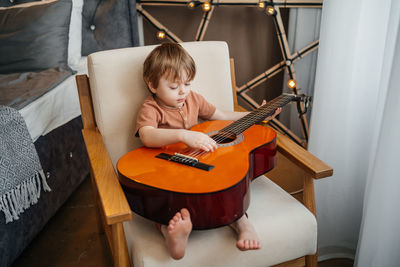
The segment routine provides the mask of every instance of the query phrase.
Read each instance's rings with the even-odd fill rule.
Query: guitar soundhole
[[[233,142],[236,138],[236,135],[229,133],[220,132],[210,136],[213,140],[215,140],[217,144],[225,144]]]

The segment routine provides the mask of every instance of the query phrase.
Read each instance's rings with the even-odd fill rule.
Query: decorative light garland
[[[297,87],[294,63],[318,48],[318,39],[304,48],[292,54],[289,48],[288,42],[281,16],[280,8],[321,8],[323,0],[310,0],[306,1],[296,0],[269,0],[263,1],[251,0],[239,2],[232,0],[219,0],[215,2],[211,0],[137,0],[137,12],[141,15],[154,27],[158,30],[157,34],[157,38],[161,40],[167,38],[174,42],[182,42],[182,40],[173,33],[156,19],[143,9],[143,6],[186,6],[191,9],[201,6],[204,13],[195,37],[195,41],[202,41],[207,30],[209,22],[212,17],[215,6],[241,6],[254,7],[263,10],[267,15],[272,17],[281,49],[283,60],[279,63],[264,72],[243,85],[236,88],[238,96],[242,98],[247,103],[254,108],[258,108],[259,105],[246,93],[263,82],[286,69],[289,77],[287,85],[290,90],[295,94],[299,94],[299,89]],[[276,119],[270,121],[272,126],[288,135],[292,140],[301,145],[307,147],[309,133],[308,124],[305,114],[306,110],[303,102],[298,102],[297,109],[304,139],[302,140]]]

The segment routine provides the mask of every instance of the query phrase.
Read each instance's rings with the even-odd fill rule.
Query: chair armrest
[[[281,133],[277,132],[277,150],[298,166],[311,175],[312,178],[317,179],[328,177],[333,175],[333,169],[328,165],[308,151],[294,142],[289,138]]]
[[[92,170],[92,172],[102,208],[105,216],[106,222],[109,225],[125,221],[131,220],[132,216],[131,210],[122,189],[119,183],[117,175],[114,169],[107,150],[105,146],[101,135],[97,130],[87,129],[83,129],[82,132],[86,146]]]

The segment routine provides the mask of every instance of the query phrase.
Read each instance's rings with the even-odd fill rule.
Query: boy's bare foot
[[[165,238],[172,258],[177,260],[183,258],[186,248],[189,235],[192,229],[192,225],[190,217],[190,214],[188,210],[184,208],[179,213],[178,211],[170,221],[168,226],[162,225],[161,227],[161,231]]]
[[[230,225],[237,232],[238,236],[238,240],[236,244],[239,249],[244,251],[247,250],[260,249],[261,247],[261,243],[254,228],[246,216],[247,215],[243,215],[240,219]]]

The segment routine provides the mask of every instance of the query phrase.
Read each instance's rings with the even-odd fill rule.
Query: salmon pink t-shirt
[[[155,97],[151,96],[147,97],[139,110],[137,117],[135,135],[139,136],[138,130],[144,126],[151,126],[155,128],[176,129],[189,129],[198,123],[199,118],[206,120],[210,119],[216,110],[215,106],[206,101],[206,99],[198,93],[191,91],[186,98],[182,107],[178,108],[168,107],[159,103]]]

